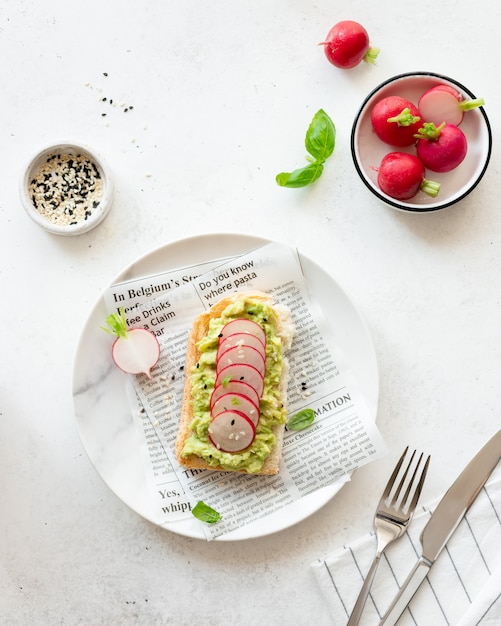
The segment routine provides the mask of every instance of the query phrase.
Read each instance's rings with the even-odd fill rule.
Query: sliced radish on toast
[[[254,405],[259,406],[260,398],[255,388],[254,388],[245,382],[238,380],[231,380],[227,381],[224,381],[216,386],[211,394],[210,405],[211,410],[216,401],[222,396],[231,393],[242,395],[247,397]]]
[[[241,394],[229,392],[219,397],[214,403],[211,409],[211,418],[214,419],[221,413],[225,411],[237,411],[242,413],[252,421],[255,426],[257,426],[260,414],[259,407],[246,396]]]
[[[219,370],[233,364],[244,363],[253,367],[259,371],[262,376],[264,376],[266,368],[265,358],[256,349],[249,346],[234,346],[224,352],[216,363],[216,368]]]
[[[220,341],[232,334],[244,332],[253,335],[254,335],[260,339],[264,345],[266,342],[266,335],[264,330],[258,323],[248,319],[239,318],[229,321],[223,328],[220,334]]]
[[[215,387],[223,383],[223,381],[242,381],[254,388],[260,398],[262,396],[264,389],[264,382],[263,375],[254,367],[246,363],[236,363],[227,366],[219,370],[216,378]]]
[[[234,410],[221,412],[211,423],[208,430],[208,434],[211,441],[216,448],[225,452],[238,452],[244,450],[254,441],[256,429],[252,421],[241,412]]]
[[[266,355],[266,346],[257,336],[249,333],[240,332],[238,333],[234,333],[220,340],[217,352],[217,359],[227,350],[230,348],[240,346],[249,346],[255,348],[265,359]]]

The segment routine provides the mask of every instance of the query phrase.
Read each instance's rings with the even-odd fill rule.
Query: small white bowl
[[[57,235],[72,236],[88,232],[102,222],[110,210],[113,200],[113,183],[109,169],[103,158],[87,145],[71,141],[62,141],[41,150],[30,160],[21,177],[20,186],[20,195],[23,206],[31,219],[45,230]],[[72,197],[77,203],[51,198],[52,191],[57,191],[68,183],[60,181],[64,170],[66,180],[74,181],[75,165],[76,170],[80,169],[84,184],[74,183],[71,191]],[[46,183],[49,192],[45,197],[41,190]],[[33,181],[40,183],[34,196]],[[45,184],[42,168],[50,178]],[[73,169],[69,168],[68,160],[73,159]]]
[[[411,72],[397,75],[383,82],[372,91],[364,101],[354,120],[351,136],[351,151],[356,170],[366,187],[378,198],[388,205],[404,211],[425,212],[439,210],[455,204],[464,198],[478,185],[486,170],[490,159],[492,146],[492,136],[489,122],[483,107],[479,107],[466,112],[460,128],[465,133],[468,143],[468,150],[464,161],[456,168],[450,172],[442,174],[427,171],[426,178],[439,182],[441,186],[438,195],[434,198],[420,191],[413,199],[405,201],[394,199],[382,192],[377,183],[377,169],[384,155],[392,151],[415,152],[415,148],[399,148],[390,146],[382,142],[373,132],[371,122],[371,110],[378,101],[388,96],[400,96],[413,102],[416,106],[421,95],[428,89],[438,84],[448,84],[461,93],[464,99],[476,98],[472,92],[456,81],[443,75],[427,72]]]

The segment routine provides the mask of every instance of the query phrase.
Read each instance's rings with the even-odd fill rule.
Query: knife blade
[[[407,578],[378,626],[394,626],[429,572],[433,564],[461,521],[501,458],[501,430],[499,430],[481,449],[464,469],[442,498],[420,535],[422,554]]]

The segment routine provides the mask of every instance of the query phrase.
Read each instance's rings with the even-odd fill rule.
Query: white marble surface
[[[416,3],[326,2],[268,0],[173,3],[147,0],[74,3],[0,0],[0,57],[2,61],[0,227],[0,280],[3,307],[2,374],[0,385],[0,623],[18,626],[29,624],[240,624],[285,622],[326,625],[330,622],[308,565],[370,529],[377,497],[395,460],[406,444],[431,452],[433,461],[423,498],[429,501],[442,493],[471,456],[499,426],[500,390],[501,227],[498,186],[499,169],[497,103],[501,98],[497,27],[501,19],[501,5],[491,0],[474,9],[464,0]],[[79,333],[106,285],[132,260],[169,241],[207,232],[239,232],[288,241],[329,271],[353,298],[370,328],[377,352],[381,378],[378,423],[391,451],[387,457],[357,472],[351,483],[312,517],[276,535],[233,543],[205,542],[161,530],[134,513],[108,489],[89,462],[76,429],[72,397],[72,369]],[[399,213],[376,202],[356,177],[348,146],[352,120],[365,95],[386,77],[412,70],[428,70],[452,76],[485,100],[495,142],[490,166],[478,189],[458,206],[438,214],[414,215]],[[41,231],[22,211],[17,188],[23,166],[39,147],[67,138],[88,142],[105,156],[114,174],[117,195],[110,215],[96,230],[77,238],[59,238]],[[331,115],[338,129],[336,150],[320,180],[308,190],[286,190],[275,185],[275,173],[304,164],[303,135],[314,113],[322,107]],[[329,65],[317,45],[334,22],[347,17],[363,22],[381,51],[377,64],[343,72]]]

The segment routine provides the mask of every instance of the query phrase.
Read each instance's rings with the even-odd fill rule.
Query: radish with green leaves
[[[410,101],[400,96],[388,96],[376,103],[371,112],[371,122],[373,130],[380,140],[387,144],[398,147],[404,147],[409,146],[415,143],[415,134],[419,129],[422,124],[420,112],[416,106]]]
[[[358,65],[363,61],[373,64],[379,53],[379,49],[371,47],[369,37],[365,28],[357,22],[352,20],[344,20],[334,25],[327,34],[326,40],[318,44],[324,46],[324,53],[329,62],[335,66],[342,69],[350,69]]]
[[[415,155],[402,152],[392,152],[384,156],[378,169],[378,174],[377,181],[380,188],[383,192],[394,199],[403,200],[408,200],[415,197],[419,190],[434,198],[438,193],[440,188],[440,184],[425,178],[425,168],[421,160]]]
[[[424,124],[419,130],[415,137],[419,140],[417,144],[417,155],[428,169],[438,173],[446,173],[456,168],[464,159],[466,155],[468,146],[465,134],[455,125],[443,123],[437,127],[433,122]]]
[[[443,84],[439,84],[427,90],[420,98],[418,102],[418,107],[424,122],[429,122],[433,123],[437,126],[444,122],[451,125],[459,126],[463,120],[465,112],[485,104],[484,99],[480,98],[476,98],[469,100],[463,98],[462,94],[450,85]]]
[[[141,328],[128,328],[124,312],[122,308],[119,313],[110,314],[106,319],[109,328],[101,327],[105,331],[117,337],[112,346],[112,358],[118,368],[127,373],[132,374],[138,374],[145,373],[151,380],[151,369],[155,366],[159,359],[160,353],[160,345],[155,335],[147,329]]]

